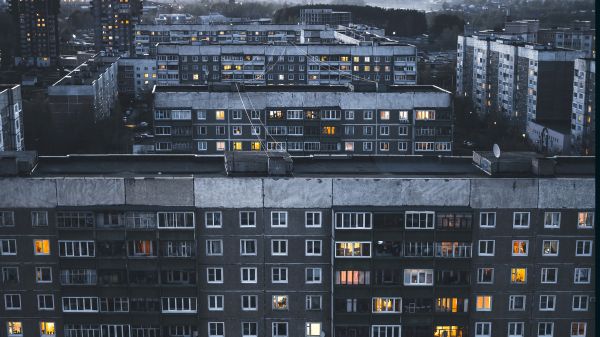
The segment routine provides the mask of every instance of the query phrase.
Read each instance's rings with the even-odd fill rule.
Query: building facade
[[[15,177],[0,179],[0,188],[16,192],[0,195],[0,246],[2,279],[0,317],[0,336],[203,337],[239,336],[298,337],[336,336],[341,337],[519,336],[526,337],[551,336],[595,337],[594,190],[593,167],[588,176],[499,178],[485,176],[465,161],[403,162],[354,163],[371,176],[349,173],[350,161],[316,167],[309,162],[294,162],[294,177],[224,177],[222,160],[193,157],[123,160],[88,158],[41,159],[32,177]],[[61,170],[71,172],[66,179]]]
[[[129,55],[133,55],[134,51],[134,27],[138,22],[142,9],[142,0],[91,0],[91,9],[94,19],[94,38],[95,50],[98,52],[102,51],[119,56],[124,54]]]
[[[157,65],[155,59],[129,58],[119,58],[118,63],[118,93],[121,95],[139,96],[145,93],[150,93],[157,82]]]
[[[159,44],[157,49],[158,85],[205,84],[212,82],[243,82],[248,84],[271,85],[300,85],[304,84],[321,85],[333,85],[364,81],[386,84],[410,85],[417,83],[416,47],[409,45],[384,45],[362,46],[340,45],[290,45],[284,46],[262,45],[231,45],[203,46]]]
[[[303,24],[314,24],[329,25],[335,27],[339,25],[349,25],[352,21],[352,13],[350,12],[334,11],[331,9],[322,8],[324,9],[312,8],[306,8],[300,10],[299,22]]]
[[[59,55],[59,40],[58,17],[60,5],[60,0],[54,0],[43,1],[33,0],[11,0],[9,3],[9,11],[11,15],[18,33],[18,41],[15,53],[15,64],[19,65],[41,67],[47,67],[57,63]]]
[[[0,85],[0,151],[21,151],[25,150],[23,123],[22,101],[21,94],[21,86],[17,84],[13,85]]]
[[[595,96],[596,92],[595,85],[595,59],[576,59],[574,63],[573,97],[571,121],[571,141],[574,153],[584,155],[595,155]]]
[[[286,150],[294,156],[319,153],[363,155],[450,154],[452,150],[452,106],[450,93],[434,86],[399,86],[366,92],[352,91],[345,87],[335,86],[289,86],[284,88],[272,86],[255,86],[243,87],[234,84],[223,87],[156,86],[154,92],[154,143],[156,152],[183,153],[222,154],[226,151],[243,151]]]

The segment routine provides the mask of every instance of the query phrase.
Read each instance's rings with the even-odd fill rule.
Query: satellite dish
[[[493,153],[496,158],[500,158],[501,153],[500,146],[499,148],[498,144],[494,144],[493,147]]]

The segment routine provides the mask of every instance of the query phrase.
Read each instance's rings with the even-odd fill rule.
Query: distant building
[[[191,24],[195,22],[195,17],[189,14],[182,13],[164,14],[165,13],[157,15],[159,16],[154,19],[154,24]]]
[[[154,92],[154,139],[156,152],[174,153],[222,154],[226,151],[239,151],[284,150],[293,155],[324,154],[346,154],[359,156],[420,154],[425,155],[452,154],[452,105],[450,92],[431,86],[401,86],[355,89],[339,86],[245,86],[232,84],[215,86],[156,86]]]
[[[116,104],[117,96],[117,63],[118,57],[112,57],[97,55],[85,62],[48,88],[49,108],[54,126],[57,132],[69,133],[68,128],[86,126],[110,117]]]
[[[536,149],[537,151],[551,155],[555,155],[569,153],[571,148],[570,141],[570,134],[569,125],[563,121],[555,122],[540,122],[532,120],[527,122],[526,127],[526,134],[531,143]]]
[[[288,84],[342,84],[365,81],[383,84],[416,84],[417,77],[416,46],[395,43],[382,45],[343,45],[339,44],[325,45],[258,45],[254,44],[242,45],[193,45],[159,44],[157,48],[158,78],[158,85],[203,84],[214,82],[242,82],[252,84],[271,85]]]
[[[596,94],[595,83],[595,59],[575,59],[574,66],[573,97],[571,120],[571,140],[574,154],[591,155],[595,155],[595,114],[596,110],[595,101]]]
[[[333,26],[342,25],[349,25],[352,21],[352,13],[350,12],[333,11],[332,9],[326,9],[308,8],[306,9],[300,9],[300,15],[299,22],[302,24],[321,24]]]
[[[155,85],[157,84],[157,64],[156,59],[124,58],[120,58],[118,61],[118,91],[120,95],[130,95],[136,97],[144,93],[150,93]]]
[[[125,53],[129,55],[133,55],[134,49],[134,27],[138,22],[142,9],[142,0],[91,0],[92,12],[94,19],[94,28],[95,48],[97,52],[102,51],[116,55],[121,55]]]
[[[59,38],[58,17],[60,5],[59,0],[49,0],[45,1],[31,0],[11,0],[9,4],[9,11],[12,16],[13,21],[17,29],[18,39],[18,43],[15,52],[15,64],[19,65],[41,67],[48,67],[57,63],[59,55]]]
[[[25,150],[23,126],[22,97],[21,99],[21,86],[17,84],[11,85],[0,84],[0,152],[5,151],[21,151]]]
[[[556,47],[559,47],[585,51],[585,57],[595,58],[596,39],[595,30],[589,21],[574,21],[571,27],[558,27],[539,30],[537,42],[543,44],[550,44]]]

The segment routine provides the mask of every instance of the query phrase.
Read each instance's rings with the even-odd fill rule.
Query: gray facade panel
[[[281,207],[285,208],[302,207],[306,207],[327,208],[331,207],[332,199],[332,179],[296,178],[298,179],[263,179],[264,189],[264,201],[265,207]]]
[[[474,208],[536,208],[538,205],[538,179],[501,179],[471,179],[471,195],[470,206]]]
[[[124,179],[120,178],[65,178],[56,180],[56,184],[57,206],[81,206],[104,205],[118,205],[125,204],[125,192]]]
[[[55,179],[21,179],[6,178],[0,180],[0,207],[29,208],[46,208],[55,207],[57,203],[57,196],[56,183]]]
[[[595,207],[595,186],[586,179],[568,179],[539,179],[539,208],[578,208],[582,209]]]
[[[263,208],[262,179],[254,178],[242,178],[238,179],[224,178],[195,178],[194,182],[195,206],[203,208]]]
[[[148,205],[171,206],[194,206],[194,184],[192,178],[135,178],[135,179],[125,179],[125,203],[131,205]]]

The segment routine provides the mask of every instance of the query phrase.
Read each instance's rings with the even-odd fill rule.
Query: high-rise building
[[[247,159],[234,153],[223,166],[223,158],[191,156],[95,156],[41,157],[33,169],[0,181],[0,199],[0,322],[2,336],[203,337],[307,337],[556,336],[596,336],[595,303],[595,184],[593,159],[567,157],[533,158],[526,154],[503,153],[499,159],[488,153],[475,153],[473,166],[469,158],[434,157],[347,159],[302,158],[293,161],[293,170],[280,171],[286,176],[267,176],[284,158],[259,153]],[[1,165],[23,166],[0,160]]]
[[[573,97],[571,121],[571,142],[574,153],[585,155],[595,155],[595,97],[596,93],[595,84],[595,59],[576,59],[574,65]]]
[[[5,151],[23,151],[25,148],[24,143],[23,120],[22,105],[21,90],[21,86],[17,84],[13,85],[8,85],[0,84],[0,152]]]
[[[11,0],[9,4],[9,10],[11,14],[18,33],[18,42],[15,54],[15,64],[27,66],[46,67],[57,63],[59,55],[59,40],[58,17],[60,2],[59,0]]]
[[[397,86],[373,88],[369,91],[353,90],[343,86],[245,86],[234,84],[227,84],[223,86],[156,86],[154,90],[154,144],[156,152],[169,153],[191,153],[221,155],[227,151],[243,151],[285,150],[296,156],[322,153],[329,154],[350,154],[356,156],[419,154],[426,155],[452,154],[452,105],[450,93],[435,86]]]
[[[142,9],[142,0],[92,0],[92,13],[94,17],[94,26],[95,48],[97,52],[102,51],[120,56],[124,54],[133,55],[134,49],[134,25],[138,23]]]
[[[349,25],[352,21],[352,12],[333,11],[332,9],[322,8],[307,8],[300,10],[300,15],[299,22],[303,24],[321,24],[333,26],[342,25]]]

